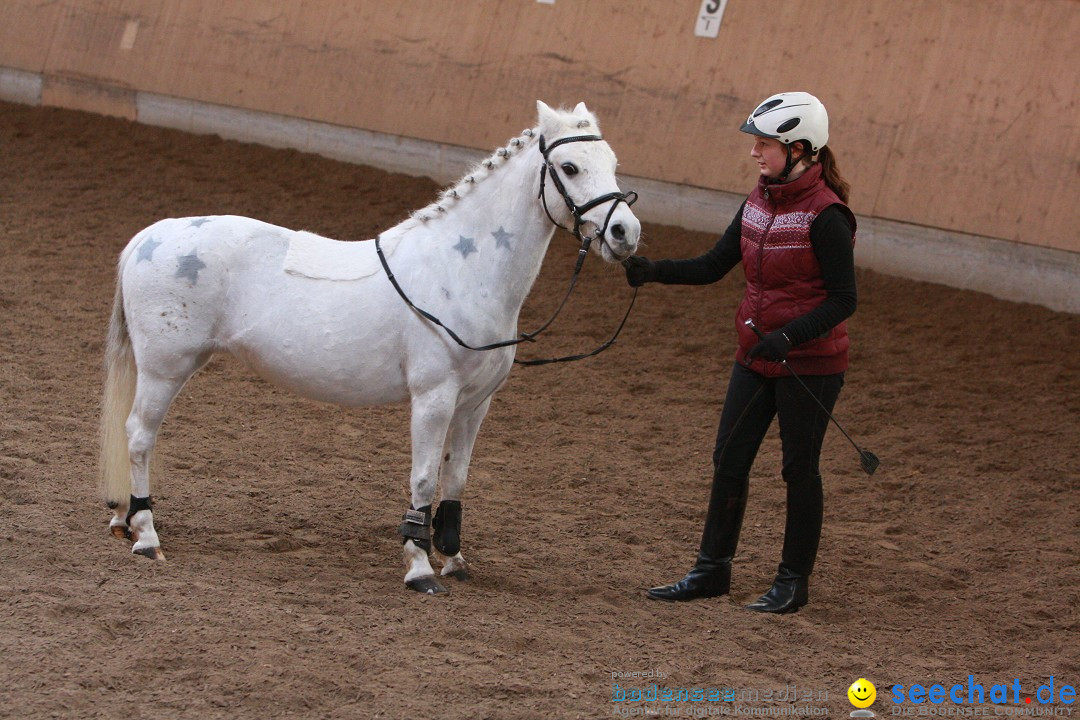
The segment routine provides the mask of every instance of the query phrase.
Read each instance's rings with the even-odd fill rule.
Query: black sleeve
[[[822,277],[827,295],[824,301],[810,312],[790,322],[782,329],[795,346],[822,336],[854,313],[857,303],[857,293],[853,254],[852,227],[844,210],[839,206],[834,205],[823,210],[810,226],[810,237],[814,252],[820,266]]]
[[[656,272],[656,281],[665,284],[703,285],[716,282],[722,278],[741,261],[741,231],[744,202],[734,218],[714,247],[704,254],[695,258],[675,260],[660,260],[655,262]]]

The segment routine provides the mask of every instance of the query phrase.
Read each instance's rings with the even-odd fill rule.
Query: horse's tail
[[[107,504],[114,508],[127,505],[131,492],[128,441],[125,425],[133,404],[136,386],[137,370],[124,310],[122,273],[131,249],[130,244],[119,261],[113,307],[107,337],[105,356],[105,379],[100,428],[100,471],[101,491]]]

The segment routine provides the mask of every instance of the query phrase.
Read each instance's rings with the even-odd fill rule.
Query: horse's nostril
[[[612,236],[619,240],[625,240],[626,236],[626,232],[624,226],[620,224],[616,224],[611,227]]]

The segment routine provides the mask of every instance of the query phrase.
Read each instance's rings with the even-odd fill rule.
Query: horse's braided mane
[[[520,135],[512,139],[503,147],[498,148],[495,153],[475,166],[463,177],[454,184],[443,190],[436,201],[425,207],[412,213],[409,219],[402,224],[401,229],[428,222],[446,213],[453,204],[473,190],[476,186],[490,176],[508,161],[510,157],[519,152],[538,137],[539,133],[538,129],[524,129]]]
[[[498,148],[491,156],[477,164],[462,178],[442,191],[436,201],[425,207],[412,213],[409,218],[393,229],[397,232],[403,232],[418,225],[425,224],[442,216],[460,199],[468,194],[479,184],[493,174],[513,156],[538,140],[541,133],[540,126],[523,130],[520,135],[512,139],[503,147]],[[595,127],[595,121],[586,120],[563,109],[554,112],[566,129],[577,128]]]

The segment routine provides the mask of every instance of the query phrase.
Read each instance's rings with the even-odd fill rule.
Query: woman
[[[808,602],[808,581],[817,553],[822,524],[823,494],[818,460],[829,419],[810,394],[831,411],[839,394],[848,362],[848,336],[843,321],[856,310],[856,287],[853,257],[855,218],[846,205],[849,187],[838,172],[828,142],[828,117],[822,102],[805,91],[773,95],[758,106],[739,129],[755,137],[750,155],[761,170],[757,185],[714,248],[696,259],[655,261],[633,256],[626,264],[627,281],[634,288],[651,281],[667,284],[706,284],[716,282],[741,261],[746,275],[746,293],[735,315],[739,346],[720,420],[713,458],[714,472],[709,506],[697,561],[683,580],[648,590],[650,599],[684,601],[729,593],[731,569],[747,500],[749,471],[773,417],[778,417],[782,449],[782,475],[787,487],[787,515],[781,563],[772,588],[747,608],[777,614],[795,611]],[[784,361],[809,387],[809,393],[780,362]]]

